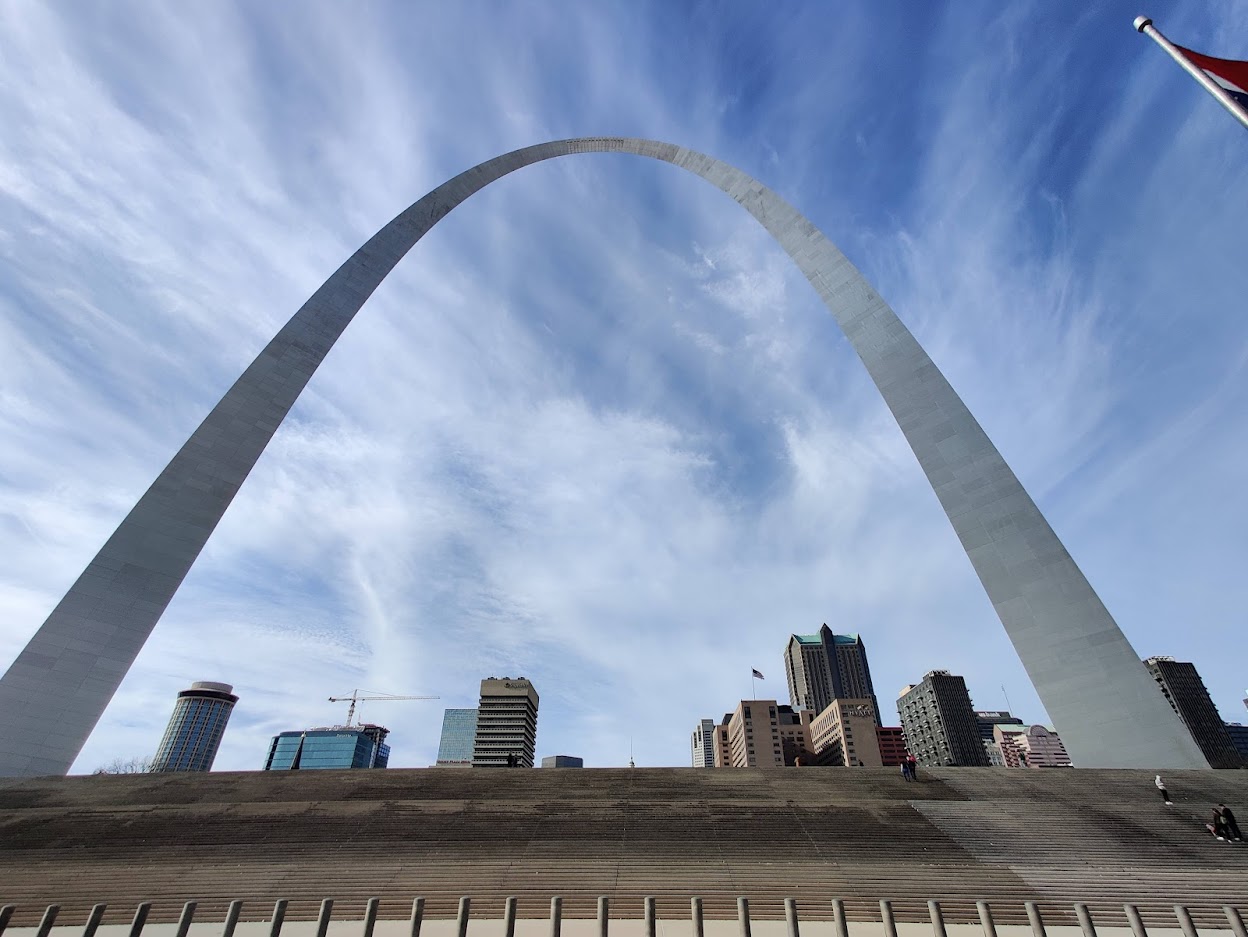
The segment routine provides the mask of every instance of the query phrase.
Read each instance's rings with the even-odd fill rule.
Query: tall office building
[[[908,751],[924,766],[989,766],[989,760],[981,738],[978,724],[963,677],[954,675],[945,670],[934,670],[926,674],[920,684],[902,688],[897,704]]]
[[[796,764],[798,758],[807,759],[812,751],[810,731],[810,711],[794,712],[793,708],[770,700],[742,700],[734,711],[725,715],[721,725],[714,727],[714,767],[778,767]]]
[[[990,766],[1005,766],[1006,762],[999,743],[994,733],[994,727],[998,725],[1024,727],[1024,722],[1007,711],[976,711],[975,714],[981,739],[988,757]]]
[[[792,706],[780,704],[777,708],[777,727],[780,738],[782,762],[785,766],[795,766],[800,763],[804,764],[809,760],[813,750],[811,731],[811,723],[814,713],[808,710],[795,711]]]
[[[1238,723],[1228,723],[1226,726],[1227,731],[1236,750],[1245,764],[1248,764],[1248,726]]]
[[[1024,726],[1023,720],[1006,711],[974,711],[981,739],[991,741],[994,737],[993,729],[995,725],[1017,726]]]
[[[855,634],[836,634],[824,623],[818,633],[811,635],[792,634],[784,655],[791,705],[796,710],[808,709],[819,715],[834,699],[870,699],[879,720],[879,708],[872,682],[864,644],[860,636]]]
[[[435,766],[454,767],[471,767],[477,724],[477,709],[445,709],[444,718],[437,759]]]
[[[713,756],[715,768],[732,767],[731,756],[731,746],[729,740],[729,724],[734,714],[728,713],[723,718],[722,722],[715,726],[715,731],[713,743],[714,749]]]
[[[345,769],[387,768],[390,747],[384,743],[390,730],[379,725],[363,724],[357,726],[316,728],[307,730],[282,732],[272,738],[264,770]]]
[[[174,710],[161,741],[151,768],[152,772],[210,771],[233,708],[238,700],[229,684],[206,681],[200,681],[178,694]]]
[[[810,733],[816,764],[836,764],[854,767],[879,767],[883,765],[877,732],[878,718],[871,699],[846,699],[836,698],[826,709],[811,720]]]
[[[691,759],[693,767],[714,767],[714,737],[717,730],[713,719],[702,719],[693,732],[691,738]]]
[[[1236,749],[1223,721],[1193,663],[1177,661],[1167,655],[1148,658],[1143,662],[1167,700],[1189,730],[1196,743],[1213,768],[1239,768],[1245,763]]]
[[[534,768],[535,744],[539,697],[531,682],[525,678],[491,678],[481,680],[480,697],[472,759],[472,767],[507,767],[510,761],[517,767]]]

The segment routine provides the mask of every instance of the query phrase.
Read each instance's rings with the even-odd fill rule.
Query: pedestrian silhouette
[[[1162,779],[1158,773],[1155,778],[1154,782],[1162,797],[1165,804],[1172,805],[1173,803]]]
[[[1219,809],[1216,806],[1213,810],[1213,820],[1211,824],[1206,824],[1206,828],[1220,841],[1229,839],[1226,829],[1225,821]]]
[[[1221,816],[1225,833],[1227,839],[1242,843],[1242,835],[1236,821],[1236,819],[1231,809],[1224,804],[1218,804],[1214,811]]]

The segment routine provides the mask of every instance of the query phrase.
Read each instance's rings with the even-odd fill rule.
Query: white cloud
[[[529,20],[448,7],[416,29],[399,6],[344,20],[326,6],[296,20],[255,8],[166,12],[135,6],[125,31],[20,2],[0,12],[8,41],[0,78],[0,246],[0,533],[9,562],[0,573],[0,643],[13,655],[152,477],[247,361],[354,246],[423,192],[478,160],[542,138],[619,129],[704,148],[759,174],[846,244],[928,346],[1133,630],[1156,653],[1189,604],[1202,620],[1185,642],[1213,688],[1231,678],[1211,652],[1234,615],[1237,516],[1242,342],[1222,353],[1206,341],[1181,360],[1218,366],[1209,387],[1138,403],[1141,363],[1159,360],[1133,346],[1133,311],[1156,337],[1178,287],[1166,277],[1238,228],[1228,148],[1211,180],[1186,177],[1183,211],[1209,219],[1198,238],[1169,231],[1162,191],[1221,137],[1218,125],[1194,117],[1175,140],[1158,140],[1137,215],[1114,206],[1096,188],[1146,128],[1132,110],[1099,130],[1067,180],[1040,186],[1066,112],[1033,119],[1062,59],[1034,75],[1016,38],[1034,27],[1032,6],[997,22],[1002,51],[969,55],[965,70],[917,60],[927,117],[886,200],[865,214],[853,179],[874,186],[890,107],[853,79],[869,56],[858,42],[815,62],[808,48],[758,65],[774,88],[748,86],[708,43],[679,54],[661,24],[574,7]],[[531,167],[459,207],[390,275],[322,367],[221,524],[80,758],[79,769],[154,749],[176,691],[195,678],[232,681],[242,698],[218,766],[258,768],[271,733],[343,717],[325,698],[358,688],[442,696],[437,703],[366,704],[365,715],[393,727],[396,764],[431,763],[444,706],[472,705],[480,676],[526,672],[543,695],[539,753],[583,754],[590,764],[624,764],[632,737],[639,764],[684,763],[687,731],[747,693],[751,666],[769,674],[760,691],[785,697],[780,655],[787,634],[828,624],[865,635],[885,711],[896,687],[939,665],[965,672],[979,703],[997,707],[1002,682],[1025,716],[1043,716],[966,561],[893,422],[810,288],[753,222],[720,193],[669,168],[613,156]],[[1199,297],[1217,303],[1215,337],[1234,336],[1240,277],[1204,263]],[[1099,211],[1109,249],[1090,254],[1085,228]],[[1024,80],[1039,85],[1012,112],[999,102]],[[1202,523],[1175,527],[1183,504],[1195,504]],[[898,27],[851,10],[860,30]],[[1132,571],[1147,549],[1148,583]],[[864,107],[875,122],[846,129]]]

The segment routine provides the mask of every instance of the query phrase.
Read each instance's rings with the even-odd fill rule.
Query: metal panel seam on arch
[[[625,152],[667,162],[696,174],[734,198],[769,231],[812,284],[859,355],[914,452],[1076,765],[1107,767],[1187,768],[1208,766],[1187,730],[1152,681],[1126,638],[998,451],[909,330],[837,248],[806,218],[763,184],[728,164],[672,144],[622,137],[591,137],[545,143],[504,154],[459,174],[413,204],[375,234],[314,293],[236,381],[157,478],[45,621],[0,681],[0,777],[66,773],[233,497],[309,379],[359,309],[397,262],[438,220],[479,189],[521,167],[567,154]],[[26,713],[38,713],[42,731],[32,740]]]

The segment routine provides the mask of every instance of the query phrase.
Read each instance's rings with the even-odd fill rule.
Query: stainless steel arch
[[[670,144],[629,138],[597,137],[552,142],[504,154],[458,175],[419,200],[374,235],[315,292],[238,379],[127,516],[0,680],[0,777],[66,773],[156,623],[244,480],[311,376],[359,309],[396,263],[437,221],[474,192],[516,169],[553,157],[590,152],[629,153],[672,163],[718,186],[751,213],[792,257],[837,320],[879,389],[920,462],[1075,763],[1082,766],[1172,768],[1208,767],[1192,738],[1154,684],[1129,643],[1038,509],[953,389],[901,321],[832,243],[808,220],[763,184],[723,162]]]

